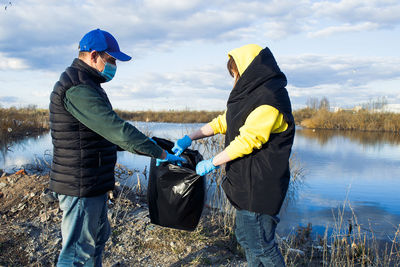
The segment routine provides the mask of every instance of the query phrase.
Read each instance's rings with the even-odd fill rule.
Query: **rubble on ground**
[[[244,257],[232,235],[226,233],[214,223],[210,215],[205,212],[197,229],[192,232],[163,228],[150,223],[145,196],[136,194],[118,186],[109,203],[109,219],[112,226],[112,233],[107,243],[103,257],[104,266],[247,266]],[[57,201],[48,189],[48,175],[28,174],[24,170],[11,174],[4,174],[0,179],[0,266],[55,266],[62,242],[60,228],[62,213],[59,208]]]

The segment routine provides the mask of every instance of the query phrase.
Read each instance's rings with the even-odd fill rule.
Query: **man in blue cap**
[[[57,266],[101,266],[103,249],[110,233],[110,228],[107,216],[107,192],[113,189],[115,181],[114,172],[118,149],[147,155],[156,158],[160,161],[168,161],[176,164],[184,160],[180,157],[170,154],[161,148],[131,124],[121,119],[113,110],[106,93],[100,85],[113,79],[117,68],[116,61],[129,61],[131,57],[120,51],[117,41],[111,34],[103,30],[97,29],[87,33],[81,40],[79,44],[79,56],[61,75],[59,80],[55,85],[50,98],[50,124],[52,140],[54,148],[49,187],[58,199],[63,215],[61,227],[62,235],[62,247],[58,260]]]

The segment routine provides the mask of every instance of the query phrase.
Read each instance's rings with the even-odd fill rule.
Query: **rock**
[[[47,221],[50,217],[51,214],[45,213],[46,212],[40,214],[40,222],[42,222],[42,223]]]
[[[22,210],[26,207],[26,204],[25,203],[21,203],[17,206],[17,210],[21,211]]]
[[[10,211],[13,213],[15,213],[15,212],[23,210],[26,206],[26,204],[24,203],[19,203],[17,207],[12,207]]]
[[[11,186],[12,185],[14,184],[16,180],[15,177],[11,176],[9,176],[8,178],[7,176],[7,180]]]
[[[60,211],[59,208],[54,208],[56,209],[48,210],[46,209],[41,211],[40,216],[39,214],[40,218],[40,221],[43,222],[47,221],[55,217],[59,212]]]
[[[44,204],[47,205],[51,203],[54,203],[57,199],[53,196],[52,192],[48,189],[46,189],[41,193],[40,197],[40,201]]]
[[[0,190],[7,186],[6,183],[1,182],[0,185]]]
[[[4,195],[1,191],[0,193],[0,197],[1,199]]]
[[[4,172],[1,174],[1,177],[5,177],[7,174],[8,173]]]

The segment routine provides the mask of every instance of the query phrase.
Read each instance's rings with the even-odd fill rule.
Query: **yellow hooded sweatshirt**
[[[270,133],[279,133],[285,131],[288,126],[281,113],[275,108],[269,105],[261,105],[252,111],[248,116],[243,126],[239,129],[240,133],[225,149],[229,157],[233,160],[237,158],[251,153],[255,149],[260,149],[269,139]],[[240,76],[244,73],[247,68],[263,48],[255,44],[250,44],[232,50],[227,54],[235,60]],[[227,129],[226,114],[226,110],[223,114],[214,119],[209,123],[215,134],[225,134]]]

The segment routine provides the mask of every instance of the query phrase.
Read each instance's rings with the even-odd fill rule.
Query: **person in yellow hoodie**
[[[197,174],[204,175],[226,163],[226,177],[222,186],[231,204],[237,209],[235,234],[238,241],[245,250],[249,266],[285,266],[284,260],[275,241],[275,230],[279,220],[278,215],[287,191],[290,179],[289,160],[295,132],[295,126],[289,97],[286,89],[287,81],[285,76],[279,68],[270,50],[254,44],[249,44],[233,50],[228,53],[229,59],[227,65],[228,71],[235,80],[235,84],[230,94],[224,114],[219,116],[192,133],[176,141],[172,151],[178,155],[191,145],[192,141],[217,134],[225,134],[225,150],[210,159],[199,162],[196,168]]]

